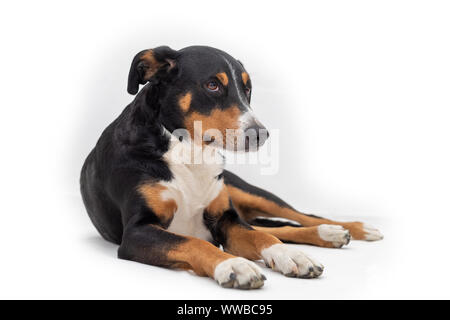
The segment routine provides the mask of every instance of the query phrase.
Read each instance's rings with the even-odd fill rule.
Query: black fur
[[[80,180],[82,197],[92,222],[103,237],[107,240],[119,244],[121,243],[123,228],[131,217],[147,208],[135,188],[144,181],[151,180],[157,181],[162,180],[168,181],[172,178],[172,174],[162,157],[168,148],[169,139],[163,135],[162,128],[155,118],[155,113],[151,111],[157,108],[158,99],[149,99],[155,91],[160,92],[157,87],[148,86],[142,90],[136,98],[122,113],[103,133],[94,149],[90,153],[83,166]],[[156,215],[153,220],[157,222]]]
[[[302,226],[296,223],[287,221],[280,221],[263,218],[257,218],[250,221],[249,220],[249,224],[253,226],[268,227],[274,228],[275,227],[291,226],[292,227],[302,227]]]
[[[125,259],[150,264],[162,267],[172,267],[173,263],[166,258],[166,253],[177,246],[179,244],[187,241],[185,237],[167,232],[157,227],[149,212],[134,216],[125,229],[122,243],[118,251],[118,258]]]

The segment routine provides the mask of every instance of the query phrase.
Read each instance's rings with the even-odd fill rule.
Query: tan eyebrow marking
[[[179,98],[179,104],[181,109],[185,112],[186,112],[189,110],[192,98],[192,96],[191,92],[187,92],[187,93]]]
[[[225,72],[221,72],[221,73],[216,74],[216,76],[224,86],[227,86],[228,84],[228,77]]]
[[[244,72],[241,73],[243,74],[241,74],[244,85],[246,85],[249,79],[249,77],[248,73]]]

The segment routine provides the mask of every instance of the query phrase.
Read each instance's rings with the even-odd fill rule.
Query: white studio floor
[[[90,223],[78,198],[74,196],[67,202],[72,204],[71,220],[56,213],[51,217],[57,220],[46,228],[42,225],[39,233],[31,225],[23,227],[38,237],[34,243],[24,240],[13,248],[6,248],[3,254],[8,257],[2,264],[2,288],[0,298],[64,298],[111,299],[119,298],[130,299],[334,299],[399,298],[442,297],[442,292],[428,289],[436,286],[437,282],[446,281],[436,273],[445,268],[436,261],[427,260],[424,256],[424,250],[428,245],[419,241],[402,241],[403,229],[396,232],[394,221],[380,220],[368,217],[365,221],[380,228],[386,237],[383,241],[373,243],[354,241],[345,249],[327,249],[303,245],[302,248],[325,265],[325,273],[320,279],[310,280],[287,278],[262,266],[268,279],[261,290],[245,291],[221,288],[211,279],[199,277],[188,272],[167,270],[160,268],[116,259],[117,247],[101,239]],[[401,246],[405,243],[411,243],[411,248]],[[56,225],[68,227],[56,230]]]

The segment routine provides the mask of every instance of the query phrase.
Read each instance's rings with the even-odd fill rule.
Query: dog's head
[[[171,132],[177,129],[185,129],[189,136],[204,144],[216,145],[229,150],[240,151],[256,150],[259,146],[263,145],[268,136],[267,130],[255,117],[250,106],[251,93],[252,89],[250,77],[243,65],[225,52],[210,47],[200,46],[194,46],[177,51],[167,47],[161,47],[142,51],[135,56],[130,69],[128,84],[128,93],[137,94],[140,84],[150,83],[150,86],[160,86],[158,101],[159,115],[161,123]],[[156,106],[148,105],[148,109]],[[149,93],[155,95],[154,90]]]

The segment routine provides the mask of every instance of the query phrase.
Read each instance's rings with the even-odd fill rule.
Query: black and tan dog
[[[228,130],[233,129],[244,134],[250,130],[257,131],[256,145],[262,145],[267,137],[261,124],[254,116],[250,107],[251,81],[242,64],[224,52],[210,47],[197,46],[175,51],[166,46],[142,51],[133,59],[128,80],[128,93],[138,95],[114,122],[107,127],[85,162],[81,175],[81,191],[86,208],[93,223],[104,238],[119,245],[119,258],[165,267],[192,270],[199,275],[211,277],[224,287],[245,288],[261,288],[265,279],[260,270],[251,260],[264,260],[267,265],[289,277],[314,278],[322,274],[323,266],[297,249],[281,242],[304,243],[336,249],[348,244],[350,237],[359,240],[378,240],[383,237],[377,230],[359,222],[342,223],[299,212],[271,193],[251,185],[224,169],[222,163],[193,163],[189,161],[176,161],[179,150],[189,148],[188,154],[195,154],[188,139],[173,139],[175,129],[185,129],[193,138],[196,134],[194,124],[197,120],[203,124],[199,134],[205,135],[210,128],[224,134],[220,138],[225,145]],[[219,136],[200,139],[202,152],[219,149],[211,144]],[[231,149],[248,151],[250,147],[246,138],[244,144],[233,143]],[[288,219],[296,223],[270,220],[271,216]],[[139,93],[139,84],[146,84]]]

